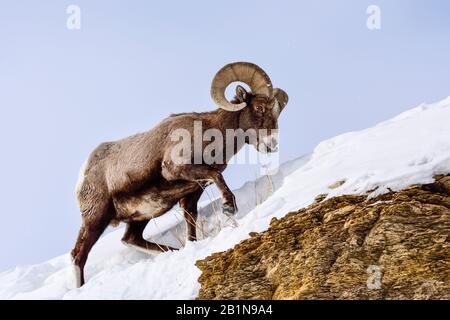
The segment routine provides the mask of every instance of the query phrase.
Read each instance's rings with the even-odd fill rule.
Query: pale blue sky
[[[44,1],[2,0],[0,4],[0,60],[1,156],[2,180],[0,190],[2,231],[0,235],[0,270],[23,264],[34,263],[70,251],[81,221],[75,202],[74,191],[80,165],[97,144],[149,129],[171,112],[210,110],[214,107],[209,95],[210,81],[216,71],[226,63],[239,60],[256,62],[269,73],[275,85],[283,88],[290,94],[290,103],[280,119],[282,162],[310,152],[318,142],[341,133],[368,127],[423,102],[432,102],[450,96],[450,5],[448,1],[391,0],[231,1],[174,1],[50,0]],[[66,7],[70,4],[80,5],[82,12],[81,31],[69,31],[66,27]],[[234,165],[224,174],[230,185],[236,188],[256,174]],[[369,31],[366,26],[366,8],[371,4],[380,5],[383,27],[378,31]]]

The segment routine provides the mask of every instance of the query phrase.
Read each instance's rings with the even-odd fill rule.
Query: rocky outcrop
[[[438,176],[433,184],[411,187],[399,192],[392,192],[370,199],[365,195],[348,195],[325,200],[321,197],[310,207],[291,213],[279,220],[274,219],[266,232],[255,234],[228,251],[214,254],[196,263],[202,272],[199,299],[450,299],[450,176]]]

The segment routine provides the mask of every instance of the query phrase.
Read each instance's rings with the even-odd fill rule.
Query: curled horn
[[[286,92],[283,90],[279,88],[275,88],[274,90],[273,88],[273,94],[275,98],[278,103],[279,109],[278,107],[277,113],[280,114],[281,112],[287,104],[289,100],[289,98]]]
[[[258,66],[254,64],[246,62],[237,62],[228,64],[218,71],[212,82],[211,89],[211,95],[214,102],[221,108],[228,111],[238,111],[246,107],[246,103],[244,102],[238,104],[234,104],[228,101],[225,96],[225,91],[229,84],[239,81],[244,83],[249,86],[253,94],[263,94],[271,98],[273,97],[273,89],[271,81],[268,75]]]

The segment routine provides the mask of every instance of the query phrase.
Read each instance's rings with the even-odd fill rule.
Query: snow
[[[259,232],[267,229],[273,217],[281,218],[289,212],[310,205],[318,194],[326,194],[330,197],[345,194],[358,194],[370,192],[372,196],[391,190],[399,190],[410,185],[433,182],[433,175],[450,173],[450,97],[437,103],[421,105],[368,129],[344,134],[320,143],[311,154],[282,165],[277,175],[247,183],[235,192],[240,210],[235,221],[227,221],[218,211],[220,199],[203,203],[200,211],[201,219],[199,230],[201,241],[184,243],[184,233],[181,215],[176,209],[150,223],[145,232],[146,238],[183,248],[177,252],[149,255],[123,246],[120,241],[124,229],[117,230],[103,237],[92,250],[86,266],[87,283],[80,289],[75,288],[73,274],[68,253],[38,265],[17,267],[12,270],[0,273],[0,299],[195,299],[199,289],[198,279],[200,272],[194,262],[213,253],[227,250],[248,237],[250,232]],[[335,184],[341,180],[344,184]]]

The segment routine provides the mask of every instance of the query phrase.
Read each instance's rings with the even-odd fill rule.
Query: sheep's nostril
[[[271,140],[269,144],[266,145],[266,148],[267,152],[277,152],[278,150],[278,142],[275,140]]]
[[[262,143],[260,144],[263,144],[263,149],[264,147],[265,152],[277,152],[278,150],[278,140],[274,137],[268,136],[264,138]]]

